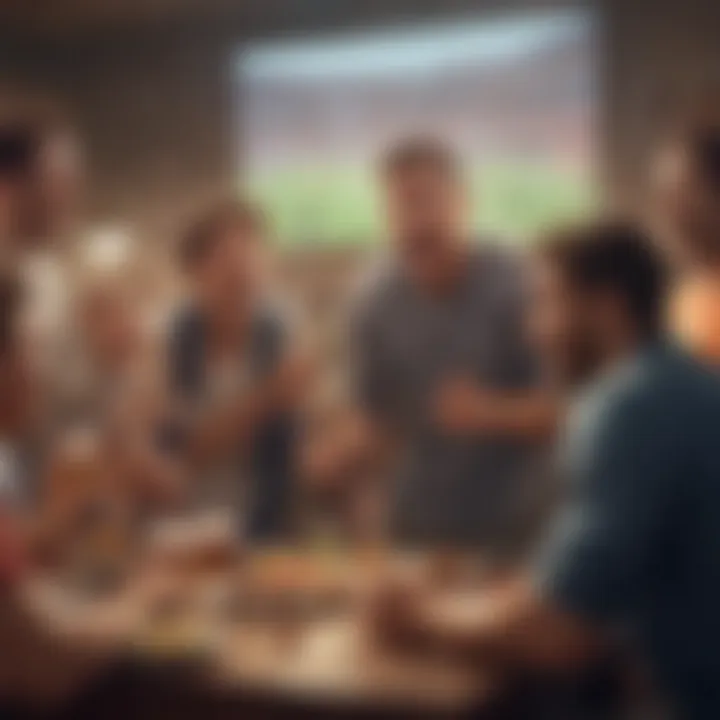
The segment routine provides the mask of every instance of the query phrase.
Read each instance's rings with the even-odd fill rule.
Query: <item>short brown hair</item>
[[[540,256],[558,268],[570,283],[582,290],[604,290],[615,294],[621,299],[642,335],[654,335],[660,330],[663,319],[668,276],[665,265],[655,248],[653,243],[643,230],[633,223],[620,220],[608,220],[565,228],[549,236],[541,245],[539,251]]]
[[[185,270],[191,270],[204,260],[223,236],[234,231],[250,233],[254,235],[263,235],[268,230],[265,215],[257,205],[246,199],[232,199],[215,204],[194,221],[182,237],[178,249],[178,261]]]
[[[450,145],[438,138],[430,136],[415,136],[400,140],[387,149],[381,159],[380,166],[382,174],[389,176],[419,169],[432,169],[454,181],[462,176],[462,165],[456,152]]]

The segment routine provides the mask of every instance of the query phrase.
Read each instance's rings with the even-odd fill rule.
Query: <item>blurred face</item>
[[[264,245],[261,238],[252,236],[242,231],[230,231],[218,239],[205,258],[200,261],[194,272],[197,292],[206,309],[213,314],[233,313],[251,306],[261,287],[265,268]]]
[[[81,203],[83,179],[83,171],[82,160],[79,149],[73,137],[63,134],[57,134],[47,138],[40,149],[34,166],[26,182],[22,216],[22,235],[31,240],[47,240],[70,231],[78,217]]]
[[[549,261],[539,258],[535,263],[531,279],[532,299],[530,306],[530,329],[533,342],[547,370],[554,379],[565,386],[571,386],[589,379],[596,370],[602,358],[602,347],[605,334],[605,313],[602,301],[573,287],[558,269]]]
[[[697,264],[720,261],[720,197],[716,197],[699,176],[687,155],[680,146],[670,146],[663,149],[656,159],[651,180],[653,202],[652,215],[658,225],[657,234],[663,240],[666,249],[677,262],[685,264]]]
[[[466,230],[466,211],[464,190],[457,179],[434,167],[423,166],[389,173],[384,180],[385,208],[389,230],[399,254],[411,272],[424,279],[432,276],[435,269],[464,242]]]

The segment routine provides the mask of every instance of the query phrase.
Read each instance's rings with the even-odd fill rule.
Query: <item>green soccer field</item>
[[[250,192],[267,210],[279,241],[284,245],[317,244],[370,244],[382,237],[382,224],[372,175],[359,166],[316,166],[310,167],[283,167],[255,174],[250,183]],[[521,242],[529,242],[542,229],[557,222],[578,217],[592,208],[595,194],[591,182],[573,177],[570,173],[536,165],[507,163],[486,165],[471,175],[472,203],[475,226],[480,230],[488,231]]]

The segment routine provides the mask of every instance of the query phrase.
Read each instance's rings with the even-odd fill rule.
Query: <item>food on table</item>
[[[345,562],[281,551],[260,553],[249,558],[237,580],[235,592],[231,607],[232,614],[239,619],[262,619],[275,622],[284,622],[330,616],[347,608],[352,602],[354,595],[351,567]]]
[[[151,531],[148,544],[148,555],[152,563],[165,567],[172,567],[179,571],[190,574],[230,569],[236,565],[240,557],[240,551],[231,518],[223,513],[214,513],[198,518],[167,520],[155,526]]]
[[[135,642],[136,647],[144,653],[155,657],[174,658],[204,657],[212,653],[217,642],[217,629],[210,624],[190,615],[182,615],[171,620],[159,621],[154,621],[139,632]]]

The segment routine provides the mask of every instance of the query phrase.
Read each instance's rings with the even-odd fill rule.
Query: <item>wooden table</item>
[[[405,713],[460,715],[471,710],[486,699],[490,689],[479,675],[470,669],[439,662],[392,656],[373,647],[363,635],[357,618],[349,617],[309,625],[292,638],[273,637],[272,632],[263,627],[239,626],[229,634],[228,641],[218,655],[217,678],[226,688],[247,688],[286,702],[290,700],[312,705],[331,705],[339,709],[379,708]]]
[[[204,691],[218,703],[236,709],[250,702],[255,709],[251,717],[262,715],[259,708],[276,716],[298,717],[303,708],[313,718],[325,712],[328,716],[439,717],[464,717],[489,704],[494,696],[493,682],[475,669],[434,659],[400,656],[380,648],[367,638],[358,605],[350,606],[344,612],[288,624],[247,618],[229,619],[213,609],[212,597],[222,590],[223,583],[238,582],[231,574],[196,578],[189,589],[199,601],[192,604],[185,621],[188,630],[179,643],[185,649],[169,649],[153,635],[158,630],[147,617],[126,637],[126,645],[138,657],[157,666],[183,659],[183,653],[191,648],[201,659],[197,666]],[[88,618],[95,604],[65,595],[64,606]],[[63,596],[63,590],[52,586],[58,597]]]

